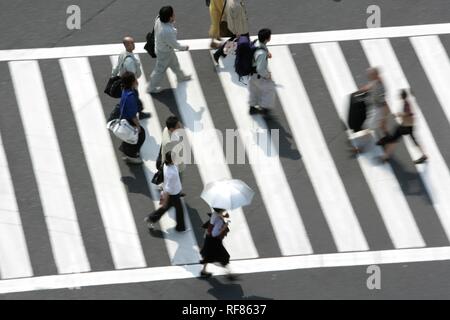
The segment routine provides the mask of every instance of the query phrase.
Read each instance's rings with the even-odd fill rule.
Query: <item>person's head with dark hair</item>
[[[128,90],[132,89],[135,85],[137,81],[135,76],[134,73],[126,71],[121,77],[122,81],[122,87],[127,90]]]
[[[405,100],[407,98],[408,94],[406,90],[404,89],[402,89],[400,95],[403,100]]]
[[[221,214],[226,211],[225,209],[217,208],[212,208],[216,213]]]
[[[169,131],[173,131],[177,129],[181,128],[181,124],[178,118],[179,117],[174,116],[170,116],[166,121],[166,127],[167,127]]]
[[[167,165],[172,165],[173,163],[172,155],[172,151],[168,151],[168,153],[167,151],[165,155],[165,159],[164,163]]]
[[[164,23],[173,22],[175,17],[174,11],[172,6],[165,6],[160,9],[159,14],[160,21]]]
[[[271,37],[271,30],[267,28],[263,28],[265,29],[261,29],[258,33],[258,39],[260,43],[264,43],[264,44],[270,41]]]

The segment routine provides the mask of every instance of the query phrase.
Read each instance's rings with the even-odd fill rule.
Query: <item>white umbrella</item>
[[[204,189],[200,197],[205,200],[212,208],[218,208],[222,209],[231,210],[239,208],[250,204],[254,195],[254,191],[241,180],[220,180],[207,184]]]

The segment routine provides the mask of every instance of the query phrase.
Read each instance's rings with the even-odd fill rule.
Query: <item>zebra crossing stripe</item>
[[[423,37],[409,38],[413,46],[421,64],[444,112],[450,124],[450,91],[448,90],[450,87],[450,80],[448,75],[450,74],[450,61],[446,51],[438,36],[425,36]]]
[[[184,72],[191,75],[193,80],[185,82],[177,83],[175,74],[171,72],[168,73],[169,80],[174,91],[175,96],[182,119],[183,124],[191,144],[197,166],[204,185],[222,179],[231,179],[231,173],[225,161],[221,141],[219,141],[218,136],[201,87],[191,56],[189,52],[178,52],[177,55]],[[233,259],[245,259],[259,257],[242,209],[230,210],[230,214],[232,223],[230,227],[232,230],[224,240],[225,244],[233,254]]]
[[[417,225],[399,184],[390,165],[388,164],[381,165],[376,163],[376,158],[382,154],[381,147],[375,146],[368,151],[358,156],[357,159],[382,217],[395,248],[400,248],[423,247],[425,244]],[[330,93],[336,109],[342,121],[346,123],[348,111],[349,95],[357,90],[356,86],[340,47],[338,43],[334,42],[329,43],[313,44],[311,46],[315,57]]]
[[[298,147],[315,191],[339,251],[361,251],[369,249],[367,242],[348,197],[345,189],[327,146],[312,106],[292,56],[287,46],[277,46],[270,49],[274,58],[269,61],[273,78],[277,85],[278,95]]]
[[[90,266],[85,249],[71,193],[48,102],[40,69],[37,61],[18,61],[8,62],[21,118],[24,125],[25,134],[31,157],[33,169],[36,179],[49,233],[56,265],[59,273],[83,272],[90,271]]]
[[[150,112],[152,116],[148,119],[140,120],[141,125],[146,131],[146,140],[141,148],[140,153],[144,163],[143,167],[148,186],[152,196],[155,208],[159,207],[159,202],[160,192],[155,185],[150,182],[156,170],[156,160],[158,156],[161,142],[161,127],[155,107],[151,98],[146,92],[147,83],[144,71],[141,64],[141,76],[138,80],[138,86],[139,96],[143,104],[144,112]],[[176,227],[175,208],[170,209],[160,220],[159,225],[164,235],[165,243],[171,264],[174,265],[183,265],[197,262],[200,260],[199,249],[185,205],[184,204],[185,221],[186,227],[191,230],[184,233],[175,232],[175,225]],[[112,67],[117,64],[117,56],[110,56]],[[150,139],[155,139],[151,143]]]
[[[29,277],[33,276],[33,272],[23,230],[14,190],[5,152],[1,136],[0,137],[0,226],[0,277],[3,279],[12,278]]]
[[[443,261],[450,260],[450,247],[439,247],[435,248],[422,248],[356,252],[337,253],[287,257],[256,259],[233,261],[229,265],[236,274],[251,274],[265,272],[279,272],[292,270],[356,266],[425,262],[430,261]],[[189,279],[197,278],[203,265],[196,264],[194,265],[180,266],[158,267],[128,270],[120,270],[84,273],[79,274],[59,275],[20,279],[13,279],[0,281],[0,294],[68,288],[78,288],[107,285],[142,283],[170,280]],[[209,271],[213,272],[215,276],[225,275],[227,271],[211,264]]]
[[[416,166],[430,197],[448,238],[450,239],[450,172],[435,141],[419,105],[412,95],[409,100],[412,105],[412,109],[415,115],[415,131],[419,141],[424,148],[426,153],[429,157],[429,161],[425,163]],[[368,58],[371,65],[380,67],[383,80],[387,83],[388,103],[392,112],[399,112],[403,111],[402,101],[399,97],[399,93],[401,89],[410,88],[409,84],[404,74],[389,40],[385,39],[373,40],[362,41],[363,48]],[[413,160],[421,156],[416,147],[410,139],[404,139],[407,148]],[[440,67],[446,68],[445,61],[436,58],[442,58],[442,50],[439,56],[439,48],[431,46],[437,50],[435,55],[429,59],[436,62],[432,62],[427,59],[427,63],[443,63]]]
[[[429,35],[446,34],[450,34],[450,23],[443,23],[439,24],[432,24],[390,27],[341,30],[321,31],[272,35],[271,46],[307,43],[317,43],[333,41],[346,41],[366,39],[392,38],[401,37],[409,37]],[[0,61],[32,60],[45,59],[68,58],[74,57],[93,56],[113,55],[122,50],[123,48],[122,44],[104,44],[100,45],[77,46],[48,48],[20,49],[0,50]],[[189,39],[179,41],[184,45],[189,45],[190,50],[206,50],[210,48],[210,39]],[[135,53],[147,53],[144,49],[145,42],[140,42],[136,44]]]
[[[97,201],[100,209],[114,264],[116,269],[128,268],[145,267],[146,264],[135,223],[124,187],[120,179],[120,172],[113,149],[112,143],[106,128],[106,122],[96,88],[88,58],[81,58],[72,58],[59,60],[64,79],[80,136],[88,167],[93,183]]]
[[[247,88],[239,80],[233,68],[233,59],[220,59],[221,66],[218,74],[234,119],[241,134],[241,138],[251,165],[252,170],[265,205],[277,240],[283,255],[309,254],[313,251],[298,208],[280,161],[278,153],[272,140],[267,134],[268,127],[260,115],[253,117],[249,115],[248,96]],[[263,140],[268,136],[268,141]],[[264,139],[258,140],[261,136]]]

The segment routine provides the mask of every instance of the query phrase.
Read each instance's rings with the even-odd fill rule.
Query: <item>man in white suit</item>
[[[179,62],[175,53],[175,49],[182,51],[187,51],[190,47],[181,45],[177,40],[177,30],[174,26],[175,16],[173,8],[170,6],[165,6],[160,9],[158,18],[156,19],[154,29],[155,38],[156,64],[154,69],[150,77],[150,81],[148,89],[148,93],[158,93],[162,90],[160,86],[167,68],[170,68],[176,75],[178,82],[191,80],[191,75],[185,75],[180,68]]]

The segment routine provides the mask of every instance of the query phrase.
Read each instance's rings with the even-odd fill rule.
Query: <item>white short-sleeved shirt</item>
[[[182,190],[182,187],[178,169],[176,165],[168,165],[168,167],[165,163],[163,167],[164,176],[164,180],[163,187],[164,191],[168,193],[170,195],[175,195],[179,194]]]

